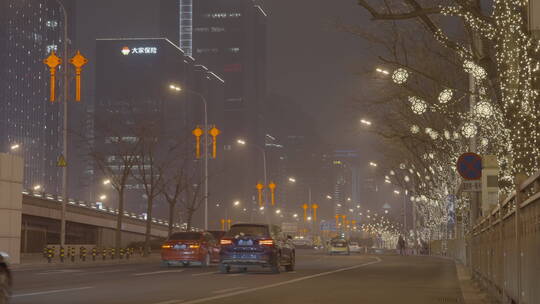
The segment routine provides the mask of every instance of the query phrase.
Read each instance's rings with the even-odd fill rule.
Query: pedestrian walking
[[[400,253],[400,255],[405,255],[406,244],[404,239],[400,234],[397,245]]]

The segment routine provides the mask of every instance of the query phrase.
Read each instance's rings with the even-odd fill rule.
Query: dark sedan
[[[285,236],[281,231],[280,226],[260,224],[234,224],[221,240],[220,261],[220,271],[223,273],[228,273],[232,267],[237,267],[244,271],[253,266],[264,267],[270,268],[273,273],[279,273],[282,266],[288,271],[293,271],[295,264],[295,250],[290,236]]]

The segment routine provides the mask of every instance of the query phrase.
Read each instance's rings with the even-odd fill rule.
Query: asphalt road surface
[[[167,268],[154,263],[111,265],[49,269],[15,270],[13,304],[73,304],[78,303],[109,304],[189,304],[202,303],[223,304],[262,303],[331,304],[336,303],[413,304],[463,303],[455,268],[452,261],[435,257],[378,255],[329,256],[320,252],[304,250],[297,252],[296,271],[272,274],[267,270],[253,269],[245,273],[233,271],[229,274],[219,274],[216,266],[208,267]]]

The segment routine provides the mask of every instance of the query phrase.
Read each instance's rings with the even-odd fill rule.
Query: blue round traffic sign
[[[481,178],[482,174],[482,160],[481,156],[475,153],[469,152],[461,155],[458,159],[457,164],[457,168],[458,172],[464,179],[469,180],[477,180]]]

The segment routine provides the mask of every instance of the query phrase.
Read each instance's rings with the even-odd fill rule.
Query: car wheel
[[[9,300],[10,292],[10,280],[9,275],[7,271],[4,267],[5,266],[0,266],[0,304],[7,304]]]
[[[281,266],[280,262],[280,258],[281,257],[277,256],[274,262],[271,266],[271,271],[272,273],[279,274],[280,272],[280,266]]]
[[[183,262],[182,265],[184,267],[188,267],[189,266],[189,262]]]
[[[225,264],[220,263],[219,268],[220,272],[224,274],[229,273],[230,271],[230,266],[229,266]]]
[[[202,267],[209,267],[211,263],[210,256],[210,255],[208,252],[205,256],[203,261],[202,262]]]
[[[171,266],[169,262],[165,261],[162,261],[161,264],[162,267],[170,267]]]
[[[295,267],[295,255],[293,254],[290,259],[290,264],[286,265],[285,268],[287,272],[289,272],[294,271]]]

